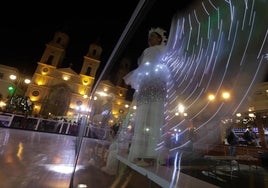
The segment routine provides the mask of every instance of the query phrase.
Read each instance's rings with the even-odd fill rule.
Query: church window
[[[91,74],[91,67],[88,67],[85,75],[90,76]]]
[[[118,94],[120,94],[118,95],[122,97],[124,93],[123,92],[122,90],[119,90]]]
[[[52,63],[54,56],[52,55],[50,55],[47,61],[47,64],[52,65]]]
[[[58,40],[55,42],[60,43],[61,42],[61,38],[60,37],[56,39]]]
[[[97,52],[97,51],[98,50],[94,49],[92,54],[94,55],[92,56],[96,56]]]

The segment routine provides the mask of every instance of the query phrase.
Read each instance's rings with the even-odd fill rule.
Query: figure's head
[[[150,32],[149,30],[148,38],[148,42],[149,46],[153,46],[157,45],[164,44],[166,43],[167,39],[165,35],[165,33],[166,31],[161,28],[157,27],[158,28],[151,28]]]

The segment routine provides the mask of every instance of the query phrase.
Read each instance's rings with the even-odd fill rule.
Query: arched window
[[[90,76],[91,74],[91,67],[88,67],[85,75]]]
[[[50,55],[47,61],[47,64],[52,65],[52,63],[54,56],[52,55]]]
[[[60,37],[58,38],[57,39],[56,43],[60,43],[61,42],[61,38]]]

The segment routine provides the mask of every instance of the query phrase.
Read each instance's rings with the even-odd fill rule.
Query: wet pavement
[[[199,182],[206,183],[212,187],[219,187],[268,188],[268,178],[267,169],[260,166],[252,166],[240,164],[239,168],[235,165],[230,166],[229,162],[218,164],[218,162],[205,160],[202,156],[196,156],[190,153],[184,152],[181,159],[179,169],[174,173],[174,166],[150,167],[141,168],[129,163],[122,158],[117,175],[108,175],[101,170],[101,167],[105,166],[108,153],[107,153],[110,143],[106,141],[89,138],[82,138],[81,148],[76,147],[79,142],[78,138],[74,136],[8,128],[0,128],[0,188],[30,188],[34,187],[43,188],[76,188],[80,187],[105,188],[125,188],[148,187],[152,188],[169,187],[202,187],[195,184]],[[168,183],[165,187],[158,184],[162,179]],[[177,183],[171,184],[174,179]],[[74,166],[76,167],[74,174]],[[78,149],[81,152],[77,153]]]
[[[120,172],[116,175],[110,175],[102,171],[101,167],[105,166],[108,153],[107,153],[110,143],[106,141],[89,138],[83,138],[79,154],[77,151],[77,145],[79,142],[78,138],[74,136],[32,131],[19,129],[5,128],[0,127],[0,187],[3,188],[73,188],[83,187],[102,188],[112,188],[125,187],[132,188],[142,186],[154,188],[159,188],[160,186],[150,181],[145,177],[134,171],[129,170],[125,165],[120,165]],[[76,167],[74,174],[74,166]]]
[[[77,164],[76,172],[73,181],[73,185],[70,185],[71,180],[76,158],[75,145],[77,141],[77,137],[71,136],[47,133],[21,130],[16,129],[0,128],[0,187],[7,188],[29,188],[33,187],[44,188],[57,188],[76,187],[80,184],[91,185],[87,187],[101,187],[106,188],[113,183],[114,177],[106,174],[99,170],[97,167],[103,165],[104,161],[90,153],[93,149],[100,150],[105,148],[104,144],[92,139],[83,139],[83,142],[86,142],[87,149],[80,148],[89,155],[82,155],[79,158],[79,164]],[[93,165],[89,163],[91,157],[98,159],[98,165]]]

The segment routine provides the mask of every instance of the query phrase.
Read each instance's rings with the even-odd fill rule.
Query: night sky
[[[24,73],[32,75],[45,49],[45,44],[50,43],[56,31],[61,31],[65,32],[69,35],[70,39],[66,55],[65,66],[72,64],[75,71],[79,72],[83,61],[83,56],[88,52],[89,44],[98,40],[103,48],[102,62],[102,66],[104,66],[128,22],[131,16],[139,2],[138,0],[133,0],[129,1],[113,1],[113,4],[109,1],[95,1],[91,5],[90,1],[87,3],[69,2],[65,0],[63,4],[52,2],[44,2],[28,3],[22,2],[15,4],[11,2],[1,7],[0,16],[1,27],[0,34],[0,64],[3,64],[19,68]],[[154,5],[154,10],[161,9],[151,15],[146,15],[144,23],[139,27],[145,31],[138,31],[136,35],[143,35],[134,40],[138,43],[134,45],[133,54],[139,54],[146,45],[146,36],[149,28],[158,24],[169,29],[172,16],[175,11],[173,4],[178,2],[174,1],[168,5],[164,0],[157,0]]]
[[[2,7],[1,15],[0,46],[0,63],[20,68],[24,73],[33,73],[45,49],[45,44],[51,41],[56,31],[61,31],[66,32],[70,38],[69,44],[67,51],[66,62],[74,64],[74,68],[80,66],[83,60],[83,56],[87,53],[88,49],[90,43],[96,41],[99,37],[104,49],[105,58],[116,42],[128,21],[138,2],[137,0],[127,2],[123,1],[119,3],[114,3],[115,10],[110,9],[112,5],[107,5],[107,1],[99,1],[92,4],[74,3],[68,3],[66,0],[62,5],[49,2],[42,4],[39,2],[36,4],[28,4],[22,3],[14,7],[12,4]],[[122,14],[114,14],[119,11]],[[125,8],[120,8],[119,5]],[[110,7],[107,10],[106,6]]]
[[[45,44],[50,43],[56,31],[61,31],[65,32],[69,35],[70,39],[64,63],[64,67],[68,67],[70,63],[76,72],[79,72],[83,61],[83,56],[88,52],[89,44],[98,40],[103,48],[103,53],[101,61],[101,67],[105,65],[127,24],[139,1],[137,0],[125,1],[121,0],[119,1],[99,1],[92,3],[84,1],[78,2],[71,2],[65,1],[62,4],[48,1],[32,3],[22,2],[7,2],[5,6],[1,6],[0,13],[0,21],[1,25],[0,34],[0,64],[3,64],[19,68],[22,73],[33,74],[37,65],[45,49]],[[143,18],[137,30],[127,45],[126,54],[132,58],[135,66],[137,57],[147,45],[146,41],[148,30],[152,27],[160,26],[167,30],[168,34],[173,15],[178,10],[183,11],[190,6],[193,6],[196,1],[192,0],[170,1],[156,0],[151,9]]]

